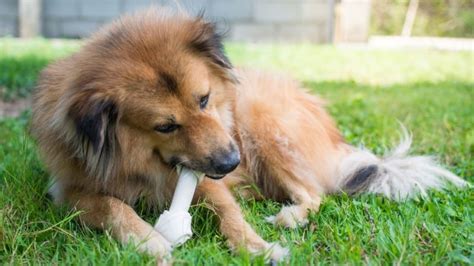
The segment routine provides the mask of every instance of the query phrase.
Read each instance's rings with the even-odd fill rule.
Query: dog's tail
[[[431,156],[410,156],[409,152],[412,140],[411,136],[402,125],[403,136],[399,145],[380,159],[371,152],[365,149],[356,149],[343,159],[339,167],[340,178],[338,188],[349,194],[370,193],[374,193],[381,194],[393,200],[402,200],[413,197],[420,194],[425,197],[427,189],[443,189],[448,183],[452,183],[456,186],[461,187],[469,184],[459,177],[444,168]]]

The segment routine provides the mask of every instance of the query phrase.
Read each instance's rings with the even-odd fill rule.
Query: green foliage
[[[79,46],[78,41],[49,41],[41,39],[29,40],[18,40],[5,38],[0,40],[0,99],[10,101],[19,98],[25,97],[30,94],[34,87],[39,73],[51,60],[56,59],[68,54]]]
[[[42,69],[48,64],[49,60],[45,58],[38,57],[31,55],[16,57],[9,57],[7,56],[0,59],[0,84],[6,84],[0,88],[0,98],[9,101],[16,98],[20,98],[28,96],[31,92],[35,85],[37,76],[41,69]]]
[[[470,0],[419,0],[419,5],[412,33],[413,36],[430,36],[459,37],[470,38],[474,37],[474,2]],[[380,35],[397,35],[401,34],[402,29],[408,6],[409,0],[377,0],[372,2],[371,34]]]
[[[399,139],[399,119],[414,133],[414,152],[421,154],[436,154],[451,171],[474,183],[474,120],[472,63],[468,53],[441,52],[420,50],[414,51],[387,51],[343,50],[327,47],[304,45],[256,45],[228,44],[227,48],[234,64],[265,68],[290,73],[303,80],[305,87],[329,100],[329,108],[349,143],[362,144],[380,154]],[[474,189],[457,190],[452,188],[445,192],[430,192],[430,198],[412,200],[402,203],[392,202],[378,196],[368,195],[352,198],[342,195],[326,196],[319,212],[310,215],[310,223],[307,227],[293,230],[278,228],[264,222],[264,217],[278,212],[282,205],[269,201],[240,200],[245,217],[266,240],[280,242],[291,249],[290,265],[338,264],[361,265],[373,264],[472,265],[474,261]],[[35,145],[27,133],[29,112],[17,118],[0,120],[0,261],[6,264],[41,264],[155,265],[154,259],[137,253],[132,245],[122,246],[105,233],[83,227],[74,220],[76,213],[54,206],[47,197],[48,175],[37,156]],[[252,258],[245,252],[235,255],[231,254],[218,230],[217,217],[202,204],[192,209],[195,236],[183,246],[173,251],[177,265],[263,265],[262,257]],[[138,208],[138,212],[149,222],[154,222],[158,214]],[[36,69],[21,75],[34,77],[37,73]],[[39,57],[40,51],[53,49],[45,47],[33,54]],[[16,52],[9,50],[8,57]]]

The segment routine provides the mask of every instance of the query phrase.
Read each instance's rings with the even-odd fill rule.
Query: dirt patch
[[[15,117],[19,115],[25,110],[29,109],[31,106],[31,100],[32,99],[29,98],[25,99],[21,99],[9,102],[5,102],[0,100],[0,118],[11,117]]]

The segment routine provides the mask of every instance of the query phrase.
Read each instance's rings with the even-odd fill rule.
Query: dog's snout
[[[224,175],[234,170],[240,163],[240,154],[238,150],[233,146],[232,145],[230,151],[222,152],[218,153],[218,154],[213,161],[213,166],[215,173],[220,175]]]
[[[233,151],[223,158],[217,162],[217,163],[214,167],[216,171],[217,174],[226,174],[232,171],[239,165],[240,161],[240,156],[238,152],[237,151]]]

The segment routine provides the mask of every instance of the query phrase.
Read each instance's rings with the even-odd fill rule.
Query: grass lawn
[[[330,46],[241,44],[230,43],[226,47],[234,64],[271,69],[290,73],[301,80],[312,91],[328,99],[330,111],[334,116],[348,141],[355,144],[362,143],[379,153],[396,142],[399,136],[398,119],[414,133],[414,153],[436,154],[452,171],[474,183],[474,54],[422,50],[388,51],[356,49],[338,49]],[[429,199],[395,203],[378,196],[361,196],[354,199],[341,195],[327,196],[319,212],[311,215],[309,226],[295,230],[277,229],[264,222],[264,217],[276,213],[282,205],[272,202],[241,201],[246,218],[266,240],[280,242],[291,249],[290,263],[295,265],[324,264],[474,264],[474,189],[452,190],[445,193],[432,192]],[[18,117],[0,120],[0,262],[15,264],[94,264],[121,265],[154,264],[153,258],[138,254],[132,246],[121,246],[107,234],[84,228],[73,219],[77,214],[53,206],[46,196],[48,175],[38,158],[34,143],[27,134],[29,112]],[[33,87],[39,70],[52,60],[76,50],[80,44],[74,41],[63,42],[40,40],[25,42],[9,39],[0,39],[0,89],[4,100],[26,97]],[[213,214],[202,206],[192,208],[195,234],[194,238],[173,252],[177,264],[263,264],[262,258],[253,259],[244,253],[234,257],[225,246],[225,240],[218,232],[218,224]],[[142,211],[142,215],[152,224],[158,215]]]

